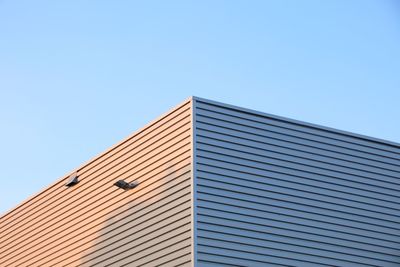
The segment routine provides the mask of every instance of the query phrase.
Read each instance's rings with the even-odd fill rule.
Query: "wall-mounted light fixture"
[[[139,183],[135,181],[130,183],[127,182],[123,180],[120,180],[116,182],[115,181],[114,185],[120,188],[125,190],[129,190],[134,188],[138,186]]]
[[[65,186],[70,187],[71,187],[77,184],[78,183],[79,183],[78,177],[77,173],[73,173],[75,174],[70,175],[68,182],[65,185]]]

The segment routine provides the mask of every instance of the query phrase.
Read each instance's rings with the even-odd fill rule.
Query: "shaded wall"
[[[200,99],[195,103],[196,177],[196,237],[198,266],[380,266],[400,266],[400,146],[391,143],[298,122]]]

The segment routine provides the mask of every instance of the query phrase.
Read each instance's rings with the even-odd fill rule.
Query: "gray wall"
[[[196,164],[195,197],[195,237],[197,266],[372,266],[400,266],[400,148],[397,144],[268,115],[197,98],[195,105],[195,160]]]

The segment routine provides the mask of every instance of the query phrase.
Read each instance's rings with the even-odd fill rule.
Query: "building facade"
[[[97,157],[83,165],[10,211],[0,218],[0,266],[306,266],[376,266],[383,267],[400,266],[400,144],[288,119],[199,98],[193,97]],[[130,190],[124,190],[113,185],[118,180],[139,182],[138,186]],[[71,175],[77,176],[80,183],[66,187]]]

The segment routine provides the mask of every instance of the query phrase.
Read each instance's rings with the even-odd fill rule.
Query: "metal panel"
[[[192,248],[191,226],[192,222],[192,142],[191,99],[150,124],[104,153],[77,169],[80,182],[75,186],[68,188],[64,186],[67,176],[61,179],[0,218],[0,266],[145,266],[168,265],[192,266]],[[132,190],[125,191],[112,185],[119,179],[139,181],[139,186]]]
[[[197,266],[395,266],[400,266],[400,144],[279,117],[202,99],[195,98],[195,118],[196,174],[195,178],[196,190],[196,220]]]

